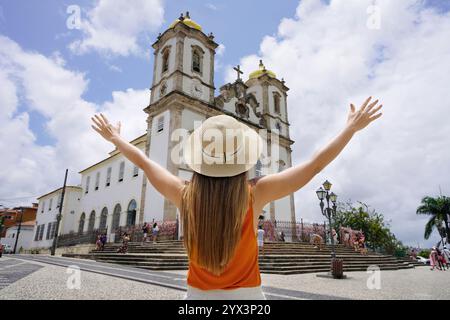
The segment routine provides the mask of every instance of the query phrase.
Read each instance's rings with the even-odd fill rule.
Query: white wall
[[[211,63],[210,65],[211,54],[209,49],[203,45],[203,43],[193,38],[185,37],[184,41],[183,56],[183,72],[190,75],[194,75],[191,70],[192,66],[192,50],[191,46],[194,45],[201,47],[204,52],[203,59],[202,73],[201,77],[197,72],[193,73],[205,83],[209,83],[210,79],[210,73]]]
[[[33,231],[33,240],[31,244],[33,248],[47,248],[51,246],[53,242],[53,239],[46,239],[47,235],[47,231],[50,223],[56,222],[59,211],[58,204],[59,206],[58,198],[62,191],[61,188],[39,199],[36,220],[36,224]],[[70,216],[70,212],[78,210],[79,206],[78,197],[79,199],[81,191],[79,189],[67,187],[65,193],[62,214],[63,218]],[[42,240],[34,241],[34,236],[39,225],[45,225]],[[65,233],[64,231],[71,228],[70,221],[69,222],[60,224],[59,234]],[[53,199],[51,209],[49,210],[50,199]],[[45,201],[44,213],[42,212],[42,208]]]
[[[156,56],[156,60],[153,62],[156,64],[155,75],[155,83],[156,83],[161,80],[162,62],[162,57],[163,59],[162,51],[166,46],[171,45],[171,49],[169,59],[169,67],[165,74],[165,75],[168,74],[172,73],[175,69],[176,53],[176,38],[169,38],[161,47],[161,48]]]
[[[83,191],[81,196],[80,205],[72,222],[73,230],[77,233],[81,216],[85,212],[84,232],[88,230],[89,218],[92,211],[95,211],[95,220],[94,229],[98,228],[100,224],[101,212],[105,206],[108,211],[108,216],[107,220],[108,234],[111,230],[113,213],[115,205],[119,203],[121,207],[120,226],[126,225],[127,213],[128,206],[131,200],[135,200],[137,205],[136,210],[136,224],[139,220],[139,212],[142,184],[144,176],[143,170],[139,169],[137,178],[133,176],[134,164],[121,154],[119,154],[83,173],[82,174],[82,185]],[[123,181],[118,182],[120,164],[123,160],[125,163]],[[106,186],[107,171],[110,166],[112,168],[111,173],[110,185]],[[100,172],[99,188],[95,191],[96,172]],[[91,176],[88,193],[85,193],[87,176]],[[139,147],[143,152],[145,147],[142,143]]]
[[[169,139],[170,111],[168,110],[152,118],[151,138],[149,154],[150,159],[167,168],[167,163]],[[164,197],[149,183],[147,183],[145,195],[144,221],[152,221],[152,219],[158,220],[162,220],[164,215]],[[162,132],[157,132],[158,119],[163,116],[164,118],[164,128]]]
[[[278,115],[278,113],[275,113],[275,107],[274,103],[273,92],[277,92],[280,96],[280,112],[281,116],[280,116],[283,121],[287,121],[287,117],[286,102],[283,92],[279,90],[276,86],[271,85],[270,84],[268,88],[269,98],[269,112],[274,115]]]
[[[17,245],[17,252],[18,254],[21,247],[25,250],[31,249],[34,235],[33,230],[33,226],[21,226],[21,228]],[[2,244],[6,244],[10,245],[13,250],[17,235],[18,228],[19,227],[15,226],[10,228],[6,231],[5,238],[1,238],[0,241]]]
[[[189,131],[195,129],[194,126],[195,122],[197,121],[203,122],[206,118],[204,115],[187,109],[183,109],[182,111],[181,120],[181,127]]]
[[[170,92],[174,90],[175,90],[175,84],[174,77],[170,77],[165,80],[166,88],[165,95]],[[162,84],[161,82],[154,90],[154,99],[152,102],[159,100],[161,98],[160,91],[160,89]]]
[[[81,190],[77,191],[75,190],[68,192],[66,188],[66,192],[64,197],[64,201],[62,214],[62,218],[60,224],[59,234],[66,234],[72,231],[76,231],[75,226],[75,221],[76,213],[79,210],[82,191]],[[56,220],[56,215],[55,218]]]
[[[256,98],[259,104],[259,107],[257,108],[257,112],[263,113],[263,96],[262,89],[261,85],[256,85],[252,86],[247,89],[247,94],[252,93]],[[259,124],[259,117],[258,119],[250,106],[250,120],[251,122]]]

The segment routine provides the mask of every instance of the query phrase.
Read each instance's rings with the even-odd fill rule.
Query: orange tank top
[[[245,216],[242,228],[240,241],[239,241],[234,255],[221,275],[215,275],[200,266],[190,258],[187,279],[187,285],[203,290],[224,289],[226,290],[244,287],[255,287],[261,285],[261,279],[258,262],[258,250],[255,231],[254,232],[253,219],[252,196],[250,192],[249,206]]]

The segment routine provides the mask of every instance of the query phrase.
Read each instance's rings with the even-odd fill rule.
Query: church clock
[[[203,92],[203,88],[202,84],[198,79],[194,79],[192,82],[191,87],[191,92],[192,96],[196,98],[200,98],[201,97]]]

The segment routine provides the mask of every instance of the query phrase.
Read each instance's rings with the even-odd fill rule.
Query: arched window
[[[93,210],[90,214],[88,224],[88,231],[92,231],[94,229],[95,221],[95,211]]]
[[[192,45],[192,72],[196,72],[202,74],[203,72],[203,60],[204,52],[202,48],[200,46],[196,45]]]
[[[106,229],[107,220],[108,212],[107,208],[105,206],[102,210],[101,214],[100,219],[99,229],[102,230]]]
[[[112,221],[112,226],[111,231],[114,232],[115,232],[115,230],[119,228],[120,220],[121,207],[120,204],[117,204],[114,209]]]
[[[78,233],[83,233],[85,221],[85,213],[83,212],[80,218],[79,223]]]
[[[273,94],[274,100],[274,109],[275,113],[281,114],[280,113],[280,94],[278,92],[274,92]]]
[[[135,199],[131,200],[128,206],[127,213],[127,226],[131,226],[135,225],[136,217],[136,211],[137,205]]]
[[[169,66],[170,49],[166,49],[163,53],[162,64],[162,73],[166,72],[168,70]]]
[[[192,57],[193,65],[193,70],[197,72],[201,72],[200,67],[200,56],[198,52],[196,51],[194,51],[193,54],[193,59]]]

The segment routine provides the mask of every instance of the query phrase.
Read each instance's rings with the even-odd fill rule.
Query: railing
[[[310,242],[312,234],[320,235],[326,243],[330,242],[329,228],[327,224],[307,223],[303,222],[303,220],[297,222],[274,220],[267,220],[259,222],[265,231],[265,241],[279,241],[294,242]],[[349,247],[353,247],[356,241],[362,233],[361,231],[352,230],[351,228],[341,227],[339,232],[337,235],[336,243],[344,245]],[[344,235],[348,233],[348,236]]]
[[[80,233],[75,233],[75,232],[58,236],[58,239],[57,246],[60,247],[72,246],[80,244],[95,244],[99,235],[107,232],[106,231],[106,230],[95,229],[95,230],[88,231]]]
[[[325,241],[329,240],[329,231],[326,224],[297,222],[274,220],[259,221],[265,231],[265,241],[272,241],[299,242],[310,242],[312,234],[319,234]],[[58,239],[58,247],[67,246],[71,246],[79,244],[95,244],[99,234],[108,233],[107,230],[96,229],[80,233],[72,233],[60,235]],[[108,242],[113,242],[117,243],[121,242],[123,233],[126,232],[130,235],[131,242],[141,242],[143,238],[142,224],[138,224],[131,226],[122,226],[114,230],[109,233]],[[173,220],[171,221],[157,221],[159,229],[157,240],[175,240],[179,239],[178,231],[179,229],[179,220]],[[362,232],[353,230],[350,228],[341,227],[337,236],[337,243],[350,247],[353,247]],[[152,227],[154,220],[150,225],[147,239],[152,240]],[[110,234],[114,234],[113,238]]]
[[[158,230],[157,240],[178,240],[178,219],[173,221],[153,221],[150,225],[147,238],[152,240],[152,227],[155,222],[158,224],[159,232]],[[125,232],[130,235],[131,242],[139,242],[143,241],[143,229],[142,231],[143,224],[138,224],[131,226],[122,226],[113,231],[115,235],[114,240],[115,243],[121,242],[121,238],[124,233]]]
[[[143,232],[142,230],[143,224],[137,224],[139,225],[127,226],[122,226],[108,233],[108,229],[97,229],[80,233],[73,232],[68,234],[63,234],[58,237],[58,247],[68,246],[72,246],[80,244],[95,244],[99,235],[104,234],[108,234],[108,242],[121,242],[122,235],[126,232],[130,235],[132,242],[139,242],[143,240]],[[178,239],[178,220],[173,221],[156,221],[159,228],[157,239],[160,240],[174,240]],[[151,226],[147,237],[151,240],[152,230]],[[154,222],[149,225],[152,226]]]
[[[309,242],[312,234],[317,234],[325,239],[325,226],[318,224],[313,224],[301,222],[284,221],[276,220],[266,220],[260,222],[260,223],[265,231],[265,237],[266,241],[275,241],[298,242]]]

